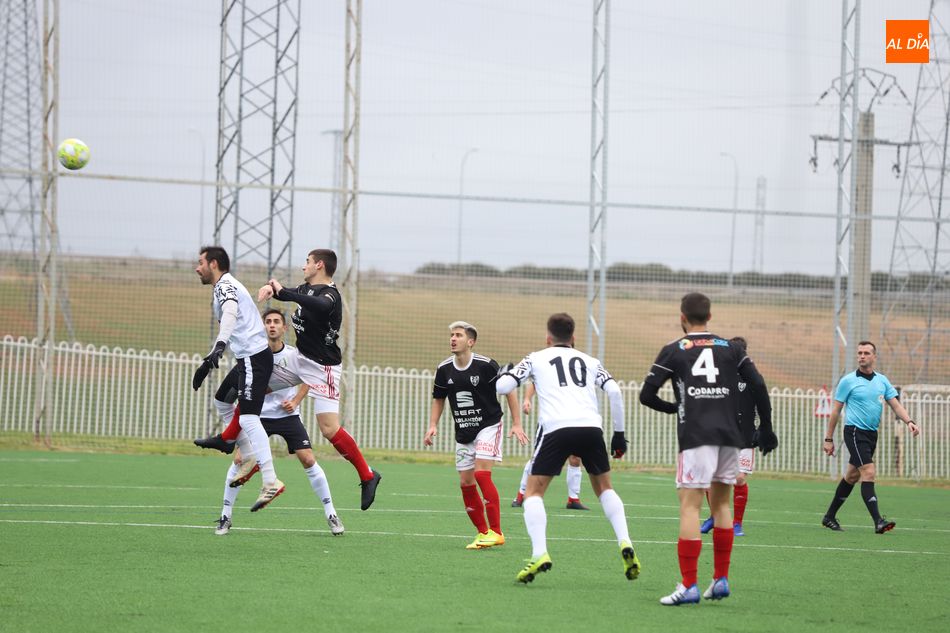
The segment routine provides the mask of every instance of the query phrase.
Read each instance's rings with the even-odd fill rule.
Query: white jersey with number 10
[[[521,361],[511,372],[521,385],[530,378],[534,383],[539,401],[538,412],[538,422],[545,434],[566,427],[602,427],[602,417],[599,411],[597,390],[613,379],[598,359],[567,346],[553,346],[530,354]]]

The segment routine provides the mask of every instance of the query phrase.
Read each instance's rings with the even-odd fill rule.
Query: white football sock
[[[568,497],[572,499],[579,499],[582,477],[581,467],[577,466],[577,467],[568,465],[566,478]]]
[[[621,499],[613,489],[608,489],[601,494],[599,499],[604,511],[614,530],[619,544],[625,541],[630,542],[628,529],[626,521],[624,507]]]
[[[533,463],[533,458],[528,460],[528,461],[525,465],[519,488],[519,494],[524,495],[526,490],[527,482]]]
[[[215,399],[214,400],[214,405],[217,412],[225,427],[229,425],[233,417],[235,409],[235,405],[232,403],[228,403]]]
[[[273,459],[268,438],[258,415],[242,414],[239,418],[240,426],[245,433],[259,465],[264,485],[272,485],[277,479],[273,463]]]
[[[255,453],[246,432],[241,429],[236,439],[237,448],[240,450],[242,461],[255,458]]]
[[[546,514],[542,497],[538,496],[532,496],[524,499],[523,506],[524,521],[532,544],[532,558],[536,558],[546,552]]]
[[[229,467],[225,481],[223,502],[222,515],[231,518],[233,506],[240,491],[240,487],[230,487],[229,483],[237,474],[240,467],[232,462]]]
[[[336,514],[332,501],[329,484],[324,471],[317,463],[312,466],[304,470],[316,495],[321,501],[324,507],[325,516],[329,517]]]

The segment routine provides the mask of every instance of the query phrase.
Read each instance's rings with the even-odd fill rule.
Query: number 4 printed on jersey
[[[700,354],[694,363],[691,370],[693,376],[705,376],[707,383],[715,383],[720,370],[715,367],[713,352],[712,348],[705,348]]]

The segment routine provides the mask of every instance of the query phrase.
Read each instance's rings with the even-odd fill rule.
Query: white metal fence
[[[197,394],[190,388],[191,376],[201,357],[196,356],[60,343],[53,348],[54,383],[49,428],[33,428],[34,368],[40,349],[33,340],[5,336],[0,345],[0,434],[36,434],[81,447],[107,440],[135,442],[148,440],[187,441],[209,432],[208,408],[215,384],[213,376]],[[354,422],[350,429],[364,448],[403,451],[421,450],[431,403],[432,371],[426,370],[362,367],[356,371],[355,384],[344,387],[344,397],[354,398]],[[950,397],[922,392],[906,394],[902,402],[924,429],[920,438],[914,439],[885,410],[876,457],[880,475],[892,477],[950,479]],[[825,420],[815,416],[819,395],[811,390],[772,389],[774,424],[782,445],[770,456],[758,459],[756,470],[793,473],[836,473],[839,463],[828,460],[821,451]],[[625,460],[638,465],[673,466],[676,458],[675,417],[656,413],[638,404],[639,383],[620,383],[625,398],[629,452]],[[434,451],[455,452],[452,426],[447,414],[442,419]],[[302,415],[314,441],[323,444],[308,401]],[[530,447],[519,447],[514,440],[506,440],[506,456],[527,457]],[[533,414],[524,421],[529,435],[536,428]]]

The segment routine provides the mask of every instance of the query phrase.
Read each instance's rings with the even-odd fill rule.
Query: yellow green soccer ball
[[[82,140],[71,138],[63,141],[58,148],[58,158],[60,163],[66,168],[70,170],[77,170],[83,168],[88,162],[90,158],[90,149]]]

